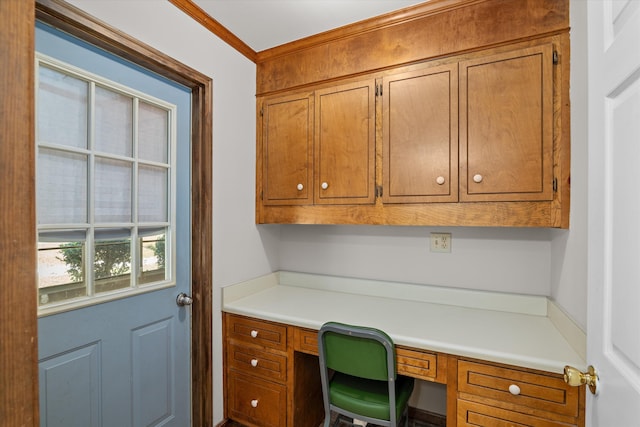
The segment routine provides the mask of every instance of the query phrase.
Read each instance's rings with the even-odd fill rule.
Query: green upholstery
[[[374,418],[385,420],[390,420],[388,391],[388,383],[385,381],[365,380],[340,373],[336,373],[331,380],[330,391],[330,399],[331,403],[354,413],[363,415]],[[396,419],[400,419],[413,390],[413,378],[401,376],[399,376],[396,382]]]
[[[351,418],[355,418],[380,425],[396,427],[404,415],[405,425],[408,421],[407,412],[408,402],[414,387],[414,378],[398,376],[396,370],[395,348],[391,339],[386,333],[374,328],[354,326],[335,322],[327,322],[319,331],[319,347],[321,376],[325,409],[325,426],[329,426],[330,412],[332,410]]]

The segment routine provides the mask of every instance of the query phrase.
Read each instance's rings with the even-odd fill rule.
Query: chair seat
[[[330,384],[330,403],[351,412],[383,420],[390,420],[388,385],[387,381],[379,381],[350,376],[336,371]],[[396,381],[396,419],[400,418],[404,409],[407,405],[414,386],[413,378],[398,375]]]

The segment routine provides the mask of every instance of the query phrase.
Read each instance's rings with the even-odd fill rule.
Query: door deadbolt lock
[[[176,297],[176,304],[179,306],[187,306],[192,305],[194,299],[185,293],[183,292]]]
[[[596,371],[594,367],[590,365],[586,374],[577,369],[571,366],[565,366],[564,371],[564,380],[568,385],[573,386],[580,386],[584,384],[588,386],[590,391],[595,395],[597,394],[598,381],[599,379]]]

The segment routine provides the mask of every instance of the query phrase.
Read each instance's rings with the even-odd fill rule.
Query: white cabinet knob
[[[256,367],[258,364],[258,360],[256,359],[251,359],[251,361],[250,362],[253,367]]]
[[[254,409],[255,408],[258,406],[258,401],[257,399],[253,399],[252,401],[251,399],[251,405]]]
[[[251,330],[250,334],[252,338],[256,338],[258,335],[258,331],[256,330]]]
[[[302,183],[300,183],[297,185],[297,189],[300,191],[302,191],[304,187]]]
[[[443,185],[445,182],[445,178],[442,176],[438,176],[436,179],[436,183],[439,185]]]
[[[479,183],[482,182],[483,178],[482,175],[478,174],[476,174],[473,176],[473,180],[475,183]]]
[[[323,182],[321,185],[321,188],[325,190],[327,189],[329,185],[328,184],[327,182]]]
[[[509,392],[513,395],[519,395],[521,391],[519,386],[518,386],[515,384],[511,384],[509,387]]]

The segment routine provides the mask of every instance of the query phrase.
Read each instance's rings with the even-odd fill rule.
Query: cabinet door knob
[[[323,182],[321,185],[321,188],[325,190],[327,189],[329,185],[328,184],[327,182]]]
[[[253,360],[252,358],[250,362],[253,367],[256,367],[258,364],[258,360],[254,358]]]
[[[445,182],[445,178],[442,176],[438,176],[436,179],[436,183],[439,185],[443,185]]]
[[[302,183],[300,183],[297,185],[297,189],[300,191],[302,191],[304,187]]]
[[[252,401],[251,399],[251,403],[250,401],[252,407],[255,408],[258,406],[258,401],[257,399],[253,399]]]
[[[515,384],[511,384],[509,387],[509,392],[513,395],[519,395],[521,391],[520,387],[519,386]]]
[[[256,338],[258,335],[258,331],[256,330],[251,330],[250,334],[252,338]]]
[[[473,177],[473,181],[476,183],[478,183],[482,182],[483,178],[483,176],[479,174],[475,174]]]

